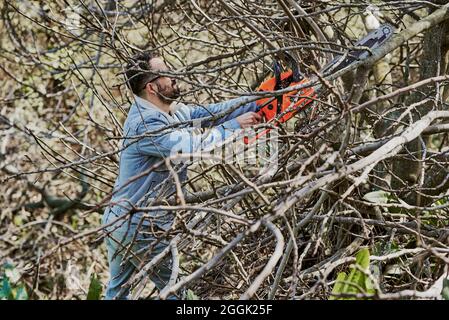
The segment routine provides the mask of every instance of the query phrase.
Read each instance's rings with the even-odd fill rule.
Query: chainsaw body
[[[256,103],[260,108],[258,112],[265,120],[267,122],[275,120],[275,125],[282,123],[290,119],[298,111],[313,101],[316,96],[315,89],[312,87],[301,89],[299,93],[297,89],[283,94],[274,98],[272,97],[263,98],[256,101]],[[307,84],[308,80],[304,79],[298,82],[294,82],[292,71],[289,70],[280,74],[280,77],[273,77],[265,81],[259,86],[258,91],[263,92],[268,92],[286,88],[303,84]],[[276,117],[282,115],[279,119]]]
[[[278,95],[274,94],[269,97],[259,99],[255,102],[259,107],[258,114],[262,116],[266,122],[271,122],[276,126],[289,120],[299,111],[303,109],[313,102],[317,97],[320,85],[305,88]],[[384,24],[355,43],[354,47],[344,54],[338,55],[324,67],[320,70],[320,74],[326,74],[344,69],[354,63],[365,59],[370,56],[370,51],[366,49],[374,50],[383,45],[393,34],[394,28],[388,24]],[[298,65],[292,64],[292,70],[282,72],[279,64],[275,61],[274,68],[274,77],[265,80],[258,88],[258,92],[270,92],[312,82],[316,82],[316,78],[312,79],[308,79],[299,75]],[[266,129],[251,139],[245,138],[244,141],[247,144],[252,142],[269,132],[271,129]]]
[[[257,113],[263,117],[268,124],[270,122],[276,126],[287,121],[295,115],[299,111],[311,103],[316,96],[315,88],[311,87],[310,87],[299,90],[295,90],[273,97],[272,96],[260,99],[255,102],[259,108]],[[264,81],[258,88],[258,92],[272,92],[277,90],[308,83],[309,79],[303,79],[299,81],[294,80],[295,77],[290,69]],[[272,129],[266,129],[251,138],[245,137],[244,140],[244,144],[249,144],[267,134]]]

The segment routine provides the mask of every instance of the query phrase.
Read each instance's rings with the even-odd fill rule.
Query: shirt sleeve
[[[241,115],[248,112],[257,112],[258,107],[255,101],[251,102],[245,102],[252,99],[249,96],[247,97],[242,97],[230,100],[223,102],[201,106],[197,105],[191,106],[191,119],[206,118],[210,118],[218,114],[226,111],[234,107],[239,106],[233,111],[227,115],[218,119],[214,119],[204,120],[204,125],[207,126],[216,125],[224,123]]]
[[[174,127],[166,128],[171,125],[167,123],[160,118],[148,118],[136,128],[136,135],[147,135],[137,139],[137,150],[144,155],[160,157],[167,157],[182,153],[188,154],[203,151],[209,151],[232,135],[236,130],[241,128],[236,119],[232,119],[210,129],[203,133],[198,133],[197,128],[191,127],[184,128]]]

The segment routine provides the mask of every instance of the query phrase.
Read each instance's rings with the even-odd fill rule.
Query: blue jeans
[[[108,284],[105,295],[105,300],[118,299],[128,299],[130,292],[130,288],[124,286],[129,279],[135,274],[142,265],[141,261],[148,262],[168,246],[168,241],[160,241],[156,243],[157,238],[151,234],[149,228],[142,227],[138,230],[136,230],[136,225],[121,221],[122,225],[118,228],[114,227],[109,227],[105,229],[110,232],[105,239],[107,248],[110,278]],[[169,257],[157,265],[148,276],[158,289],[162,290],[169,281],[171,274],[171,263]],[[136,231],[139,231],[130,251],[125,259],[125,255]],[[103,223],[108,223],[108,217],[103,217]],[[167,299],[176,299],[176,296],[171,296]],[[114,220],[114,215],[111,215]]]

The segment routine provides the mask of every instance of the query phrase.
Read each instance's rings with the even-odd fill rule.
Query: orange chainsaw
[[[279,62],[275,61],[273,66],[274,76],[266,80],[258,87],[257,91],[262,92],[273,92],[273,96],[265,97],[256,101],[258,108],[257,113],[263,117],[267,123],[269,122],[276,126],[287,121],[300,111],[305,109],[306,107],[316,105],[311,102],[316,100],[318,96],[323,93],[322,87],[319,83],[313,86],[307,86],[308,83],[317,83],[317,77],[306,78],[300,73],[297,65],[294,60],[288,53],[284,52],[292,69],[282,72]],[[382,45],[392,36],[394,29],[390,24],[383,24],[377,29],[371,32],[363,38],[354,44],[353,48],[338,55],[318,72],[323,76],[326,76],[341,70],[356,62],[364,60],[370,56],[370,50],[376,49]],[[251,139],[245,136],[244,143],[248,144],[253,142],[262,136],[268,133],[271,129],[266,129]],[[294,90],[276,96],[276,91],[300,85],[304,85],[304,89]]]

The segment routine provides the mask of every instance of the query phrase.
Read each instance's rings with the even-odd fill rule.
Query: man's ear
[[[154,87],[152,83],[148,82],[150,83],[147,83],[144,89],[144,91],[148,94],[146,95],[155,94],[155,92],[156,92]]]

